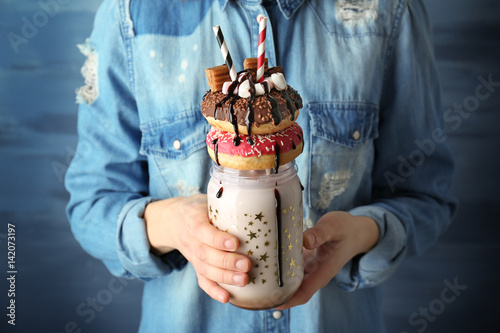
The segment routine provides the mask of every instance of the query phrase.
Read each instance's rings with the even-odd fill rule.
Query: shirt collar
[[[280,10],[284,16],[288,19],[290,19],[298,8],[300,7],[305,0],[276,0],[278,4]],[[224,11],[227,4],[229,0],[219,0],[220,5],[223,11]]]

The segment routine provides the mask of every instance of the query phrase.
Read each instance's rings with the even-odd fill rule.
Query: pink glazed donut
[[[242,170],[258,170],[274,168],[277,171],[280,165],[288,163],[297,157],[303,151],[303,133],[301,128],[298,124],[294,123],[282,131],[276,133],[259,135],[259,134],[252,135],[248,141],[248,136],[242,134],[236,135],[233,133],[222,131],[213,127],[209,132],[206,139],[208,153],[215,162],[225,167]]]

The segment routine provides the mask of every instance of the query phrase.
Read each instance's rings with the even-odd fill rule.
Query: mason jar
[[[284,304],[298,289],[303,279],[303,227],[302,186],[297,175],[297,168],[294,161],[279,167],[278,172],[273,169],[261,170],[237,170],[221,166],[213,162],[211,170],[211,177],[207,190],[210,223],[220,230],[238,237],[240,245],[237,252],[249,257],[252,263],[252,267],[249,272],[249,283],[243,287],[223,284],[219,284],[230,293],[230,303],[238,307],[251,310],[259,310],[270,309]]]

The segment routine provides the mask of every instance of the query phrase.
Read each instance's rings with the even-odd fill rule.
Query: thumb
[[[341,212],[329,212],[321,217],[317,222],[314,227],[309,229],[304,232],[304,246],[306,249],[313,250],[328,242],[336,240],[339,236],[339,232],[342,233],[342,229],[339,224],[345,217],[345,213]]]
[[[326,242],[328,242],[327,223],[321,223],[321,219],[316,225],[316,226],[305,231],[303,237],[304,247],[309,250],[313,250],[319,247]]]

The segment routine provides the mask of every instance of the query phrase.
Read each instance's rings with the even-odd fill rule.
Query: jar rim
[[[252,183],[256,181],[265,182],[273,182],[287,180],[297,174],[298,170],[294,159],[290,162],[282,165],[278,168],[278,173],[275,173],[275,168],[256,170],[241,170],[225,167],[217,164],[216,162],[212,161],[212,167],[210,170],[210,176],[218,180],[238,180],[238,183]]]

